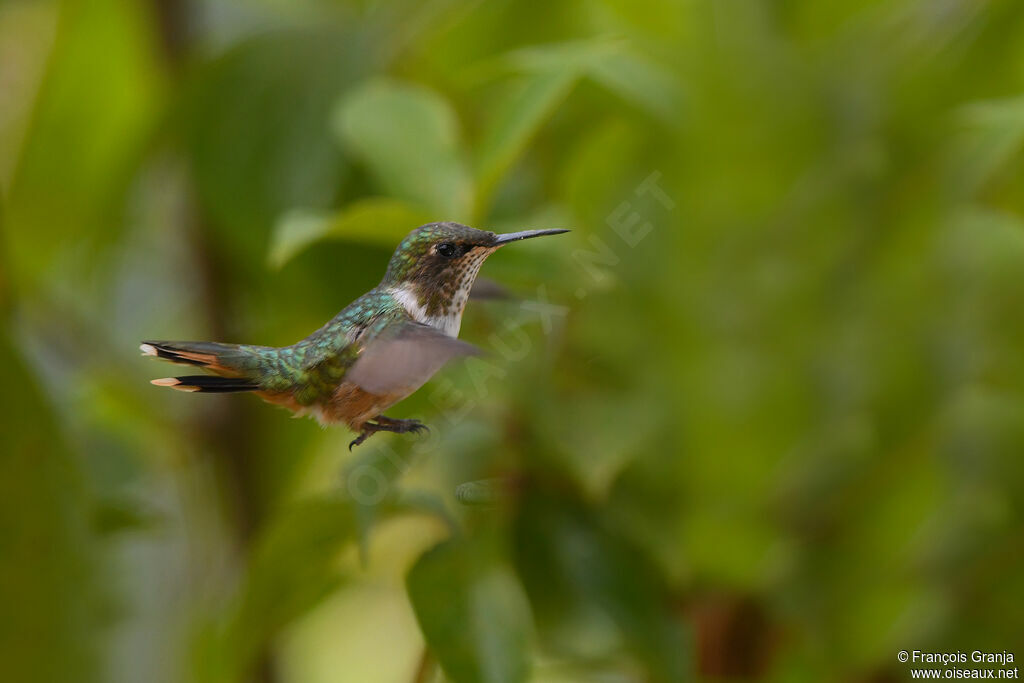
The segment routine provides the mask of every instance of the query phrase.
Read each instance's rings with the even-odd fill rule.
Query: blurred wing
[[[448,336],[432,327],[417,323],[407,323],[395,334],[371,341],[358,359],[348,371],[345,378],[372,394],[383,395],[417,388],[424,383],[448,361],[456,357],[479,354],[480,350],[473,345]]]

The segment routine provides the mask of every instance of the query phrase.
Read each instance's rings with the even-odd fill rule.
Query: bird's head
[[[407,308],[419,308],[424,318],[438,318],[446,316],[460,318],[471,288],[483,262],[491,253],[508,243],[541,236],[569,232],[563,229],[533,230],[502,234],[475,229],[455,222],[441,222],[420,226],[408,234],[398,246],[389,263],[382,285],[398,295]]]

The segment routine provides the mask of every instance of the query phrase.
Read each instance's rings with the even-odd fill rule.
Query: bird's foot
[[[369,422],[364,423],[362,430],[358,437],[349,443],[349,450],[356,446],[361,444],[374,433],[381,431],[400,433],[418,433],[422,431],[429,431],[429,427],[418,420],[414,419],[394,419],[381,415],[374,418],[374,422]]]
[[[374,419],[382,431],[389,431],[397,433],[418,433],[422,431],[429,431],[429,427],[416,419],[395,419],[380,415]]]
[[[374,433],[379,430],[376,425],[372,425],[369,423],[365,423],[361,432],[355,439],[350,442],[348,447],[350,451],[356,446],[361,444],[370,436]]]

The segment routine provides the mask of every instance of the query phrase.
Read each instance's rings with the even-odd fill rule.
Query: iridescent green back
[[[265,347],[250,347],[254,357],[253,373],[264,390],[277,392],[292,391],[299,404],[308,405],[329,398],[366,345],[392,325],[412,321],[403,307],[384,291],[375,288],[352,303],[317,331],[293,345],[279,348]]]

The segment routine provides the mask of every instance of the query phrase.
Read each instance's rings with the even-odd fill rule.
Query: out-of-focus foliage
[[[0,5],[0,377],[6,392],[0,408],[0,652],[6,681],[473,681],[904,680],[897,651],[1024,650],[1024,5],[1016,0],[560,1],[546,3],[283,0],[13,0]],[[572,234],[515,244],[491,257],[483,270],[517,297],[470,303],[461,335],[491,353],[451,367],[393,411],[431,424],[429,437],[376,436],[350,455],[346,429],[322,429],[244,396],[187,396],[147,385],[166,370],[135,354],[140,338],[201,338],[283,345],[303,337],[380,279],[392,248],[411,227],[430,220],[456,220],[498,231],[569,226]]]

